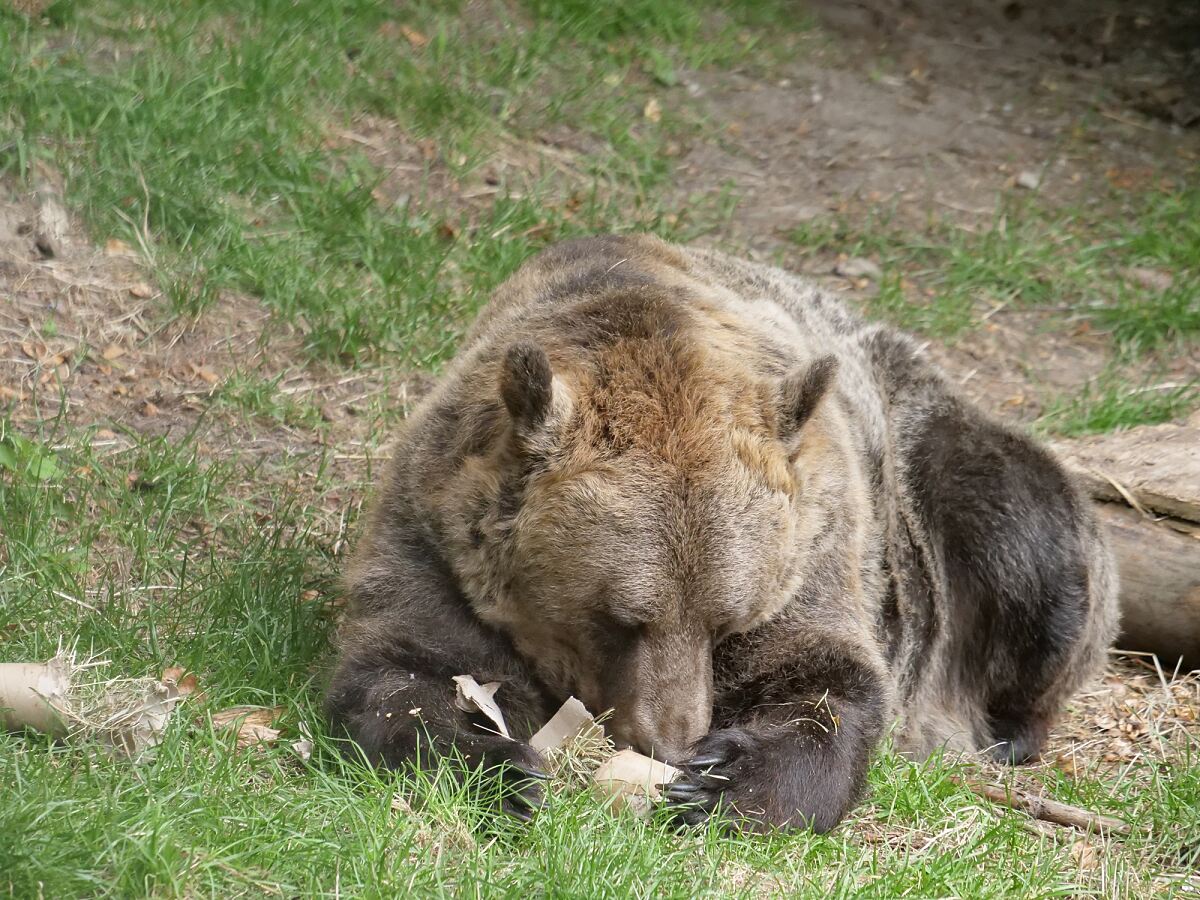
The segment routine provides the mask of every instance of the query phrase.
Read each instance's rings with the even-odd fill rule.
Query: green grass
[[[1200,400],[1200,383],[1153,385],[1136,385],[1117,377],[1110,376],[1100,381],[1087,385],[1077,393],[1056,398],[1049,404],[1038,423],[1040,429],[1066,436],[1116,431],[1140,425],[1160,424],[1186,415]]]
[[[25,176],[42,157],[56,164],[96,233],[144,243],[177,310],[195,313],[229,288],[259,297],[285,320],[301,323],[313,352],[350,361],[384,351],[406,365],[433,365],[446,358],[479,299],[531,251],[551,240],[613,223],[683,236],[704,223],[669,214],[650,196],[670,171],[663,147],[670,136],[690,126],[686,111],[669,108],[657,123],[640,116],[650,78],[641,70],[715,62],[707,47],[726,63],[752,51],[723,28],[709,41],[694,3],[658,3],[654,27],[630,32],[628,22],[641,20],[641,5],[580,5],[518,29],[499,26],[513,11],[497,1],[495,22],[480,23],[456,13],[454,4],[414,3],[399,13],[367,0],[337,4],[302,2],[81,5],[64,30],[48,33],[9,13],[0,32],[0,101],[8,138],[0,141],[0,169]],[[426,165],[450,178],[465,177],[502,147],[502,136],[529,141],[554,124],[574,123],[597,144],[567,192],[547,185],[536,200],[511,197],[504,184],[489,209],[448,197],[396,204],[377,199],[391,160],[372,161],[361,147],[343,137],[363,114],[385,117],[433,149]],[[413,46],[397,29],[414,28],[428,43]],[[601,195],[590,188],[600,182],[622,188]]]
[[[1110,332],[1121,351],[1137,353],[1200,337],[1200,277],[1195,273],[1200,247],[1196,223],[1200,218],[1200,189],[1183,185],[1175,192],[1155,191],[1141,198],[1127,214],[1110,218],[1112,211],[1049,210],[1030,200],[1003,198],[997,217],[972,231],[937,222],[916,233],[897,227],[886,209],[853,222],[840,218],[807,222],[792,230],[791,239],[803,254],[832,253],[878,258],[886,275],[873,309],[903,326],[950,339],[979,322],[981,316],[998,307],[1043,308],[1082,313]],[[1166,290],[1140,283],[1127,273],[1137,266],[1169,273],[1173,282]],[[902,276],[923,288],[923,293],[902,284]]]
[[[1054,795],[1136,821],[1146,833],[1105,850],[1099,872],[1082,871],[1069,848],[1029,832],[1021,815],[996,812],[950,778],[965,771],[947,760],[916,764],[883,750],[870,773],[872,793],[853,821],[833,834],[739,838],[714,829],[681,836],[661,822],[614,817],[580,786],[557,782],[549,809],[527,828],[498,816],[486,783],[456,781],[445,766],[427,774],[377,772],[344,758],[320,727],[319,688],[330,663],[345,545],[386,426],[406,400],[392,382],[361,401],[363,445],[338,444],[338,427],[267,368],[233,368],[168,437],[141,434],[79,404],[44,419],[0,410],[0,661],[45,659],[64,645],[102,660],[110,677],[156,676],[169,665],[195,672],[205,696],[181,707],[153,761],[134,766],[88,741],[51,742],[32,734],[0,735],[0,897],[457,896],[658,897],[795,895],[821,897],[1147,895],[1160,871],[1178,871],[1180,848],[1200,839],[1200,769],[1193,760],[1066,778],[1049,768],[1038,775]],[[770,69],[811,24],[793,2],[662,0],[388,4],[369,2],[58,2],[45,26],[0,11],[0,172],[35,182],[46,165],[63,174],[68,202],[83,213],[98,244],[114,236],[146,251],[146,268],[169,300],[159,319],[209,314],[231,291],[260,299],[277,317],[261,340],[268,361],[275,329],[299,328],[313,367],[306,373],[436,368],[448,358],[485,293],[541,245],[593,230],[647,229],[686,240],[722,222],[736,197],[709,197],[680,207],[665,200],[677,184],[669,143],[702,135],[708,126],[679,84],[689,68]],[[956,334],[997,303],[1084,309],[1128,353],[1163,352],[1195,337],[1199,194],[1164,194],[1103,227],[1019,208],[974,235],[942,229],[900,236],[887,220],[818,223],[795,235],[798,247],[879,257],[887,272],[874,308],[929,334]],[[1195,402],[1195,386],[1129,394],[1118,373],[1084,398],[1065,398],[1047,414],[1047,427],[1063,432],[1112,428],[1179,415]],[[208,716],[233,705],[283,706],[280,743],[243,751]],[[1130,265],[1175,271],[1172,288],[1158,294],[1113,274]],[[308,728],[315,733],[315,756],[303,763],[289,747]],[[571,150],[549,155],[540,139],[566,129]],[[649,96],[665,98],[659,122],[642,114]],[[60,327],[47,311],[42,335]]]
[[[266,377],[246,372],[234,372],[224,378],[214,392],[215,406],[232,410],[269,422],[318,431],[321,427],[322,412],[315,406],[297,401],[279,388],[283,376]]]
[[[1004,309],[1045,311],[1063,321],[1069,316],[1087,319],[1098,333],[1108,336],[1112,348],[1111,377],[1104,385],[1088,385],[1075,395],[1053,398],[1038,426],[1067,436],[1158,423],[1184,416],[1200,404],[1200,394],[1193,383],[1165,391],[1140,391],[1134,384],[1147,361],[1159,368],[1200,341],[1200,188],[1182,183],[1175,191],[1155,190],[1131,202],[1115,196],[1095,209],[1050,209],[1032,200],[1003,196],[996,218],[970,231],[937,221],[917,232],[898,227],[886,208],[852,222],[841,216],[807,222],[793,229],[789,238],[803,256],[841,254],[878,260],[883,274],[874,294],[865,300],[867,311],[907,328],[950,342]]]

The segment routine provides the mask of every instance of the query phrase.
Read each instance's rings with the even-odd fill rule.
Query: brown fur
[[[1115,626],[1113,567],[1084,502],[1045,452],[967,406],[902,335],[858,321],[827,296],[778,270],[638,236],[566,242],[534,258],[497,291],[438,388],[409,419],[364,533],[348,582],[356,603],[328,701],[331,712],[370,755],[390,765],[454,745],[474,762],[536,769],[539,760],[525,744],[489,737],[450,703],[449,675],[465,672],[506,682],[499,696],[520,728],[533,726],[570,693],[595,710],[612,709],[611,729],[617,740],[688,766],[689,779],[671,789],[687,821],[722,807],[752,826],[833,826],[858,796],[871,750],[897,715],[901,746],[923,753],[943,744],[972,749],[996,745],[1016,759],[1033,755],[1061,701],[1094,669]]]

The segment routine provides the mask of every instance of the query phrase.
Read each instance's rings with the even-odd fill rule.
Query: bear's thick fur
[[[921,755],[942,746],[1022,761],[1035,757],[1061,704],[1101,663],[1117,622],[1115,568],[1088,505],[1052,457],[1026,436],[991,420],[964,400],[906,335],[858,319],[827,293],[784,271],[643,236],[594,238],[559,244],[527,262],[492,298],[437,387],[408,419],[361,538],[348,581],[353,603],[327,702],[330,715],[376,762],[395,766],[428,751],[458,750],[468,763],[538,774],[541,759],[525,742],[496,736],[453,704],[453,674],[504,682],[498,696],[517,737],[525,738],[571,693],[595,711],[610,710],[614,739],[683,766],[688,776],[668,791],[686,821],[719,809],[751,828],[835,826],[859,796],[871,752],[894,721],[897,747]],[[514,803],[536,806],[538,790],[526,789]]]

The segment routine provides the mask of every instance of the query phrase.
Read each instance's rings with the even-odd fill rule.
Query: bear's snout
[[[689,748],[708,732],[711,716],[711,708],[662,711],[658,707],[637,709],[626,721],[613,723],[611,730],[615,744],[619,749],[629,747],[640,753],[668,763],[675,763],[687,757]]]
[[[690,747],[708,732],[711,724],[713,692],[712,678],[711,645],[709,641],[683,642],[677,633],[657,640],[652,636],[642,639],[634,652],[633,665],[627,670],[632,677],[620,684],[608,706],[613,710],[608,730],[618,748],[629,747],[643,754],[668,762],[684,759]]]

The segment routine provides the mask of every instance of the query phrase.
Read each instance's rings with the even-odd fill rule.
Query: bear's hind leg
[[[907,450],[906,480],[943,570],[946,595],[946,671],[959,691],[976,703],[988,733],[976,735],[976,746],[1005,761],[1020,763],[1036,759],[1064,700],[1101,664],[1115,621],[1115,583],[1111,562],[1090,510],[1057,462],[1031,440],[991,422],[948,397],[916,418],[923,426]]]

